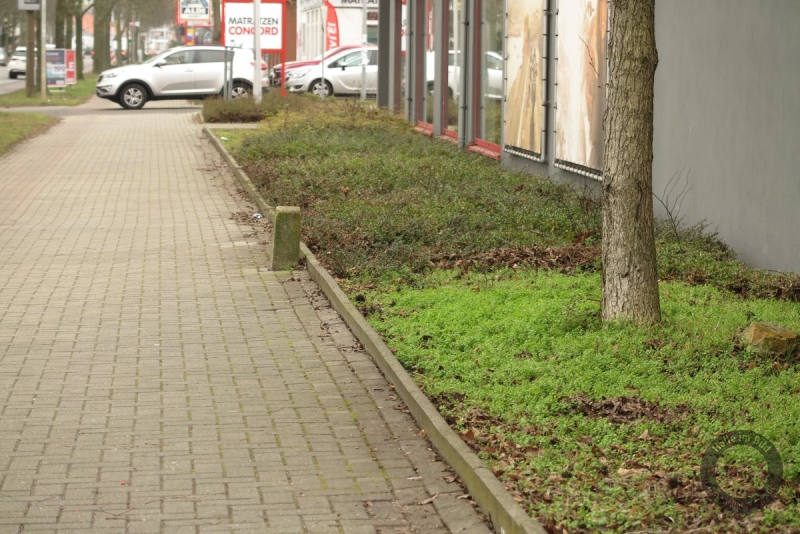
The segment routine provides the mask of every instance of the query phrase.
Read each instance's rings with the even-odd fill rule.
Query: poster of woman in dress
[[[504,134],[506,147],[520,149],[535,156],[541,156],[543,149],[542,145],[544,120],[543,95],[544,91],[543,76],[544,65],[543,61],[544,31],[545,18],[543,11],[544,0],[508,0],[507,39],[507,87]]]
[[[559,0],[557,48],[557,79],[555,125],[556,134],[555,149],[556,165],[581,167],[593,174],[601,174],[603,169],[603,119],[606,103],[607,64],[606,59],[607,29],[607,0]]]

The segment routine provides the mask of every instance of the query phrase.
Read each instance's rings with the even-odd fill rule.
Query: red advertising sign
[[[71,49],[67,49],[66,52],[66,81],[65,79],[67,85],[72,85],[77,83],[76,72],[76,67],[75,50]]]
[[[325,49],[328,50],[339,46],[339,27],[338,18],[335,7],[327,0],[323,0],[323,4],[326,9],[325,40]]]
[[[253,2],[245,0],[224,0],[222,6],[222,44],[229,46],[253,49]],[[260,29],[262,52],[281,52],[284,48],[284,34],[285,6],[284,1],[262,0],[260,10],[261,14]]]

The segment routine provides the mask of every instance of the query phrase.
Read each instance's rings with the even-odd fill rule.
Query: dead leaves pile
[[[646,419],[662,423],[674,421],[688,413],[689,409],[685,407],[663,408],[652,402],[636,397],[621,396],[621,397],[606,398],[596,401],[583,394],[577,394],[561,399],[570,403],[576,411],[590,417],[602,417],[614,423],[629,423],[642,419]]]
[[[578,270],[591,270],[601,255],[599,247],[573,246],[555,247],[533,246],[531,247],[513,247],[496,249],[486,252],[468,255],[448,254],[433,257],[430,262],[430,267],[445,269],[459,268],[465,271],[472,270],[490,270],[503,267],[515,269],[524,268],[535,268],[557,270],[563,273],[569,273]]]

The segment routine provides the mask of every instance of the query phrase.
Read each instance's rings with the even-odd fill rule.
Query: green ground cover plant
[[[0,155],[6,152],[14,145],[22,140],[45,130],[60,120],[58,118],[38,113],[16,113],[0,112]]]
[[[231,130],[219,135],[270,203],[303,207],[303,237],[461,436],[485,460],[521,504],[551,532],[800,532],[798,497],[798,355],[767,356],[744,346],[740,332],[753,320],[772,321],[800,332],[800,276],[749,269],[723,244],[701,227],[679,230],[659,224],[657,245],[664,322],[652,328],[600,324],[599,203],[589,194],[527,175],[502,170],[496,162],[413,132],[406,120],[353,102],[303,102],[299,111],[291,99],[254,130]],[[698,476],[704,450],[721,434],[736,429],[752,430],[767,437],[782,454],[786,483],[768,508],[738,515],[710,501]],[[720,459],[720,485],[733,495],[755,495],[764,484],[766,465],[750,448],[736,446]]]
[[[3,95],[0,95],[0,107],[73,106],[83,103],[93,95],[95,90],[95,79],[79,80],[75,85],[68,86],[62,91],[49,90],[47,97],[43,100],[38,91],[33,97],[27,97],[24,89]]]
[[[299,113],[305,106],[314,105],[307,95],[297,95],[291,99],[281,96],[277,89],[263,93],[261,103],[252,98],[239,98],[228,100],[221,97],[210,98],[203,100],[202,116],[204,121],[208,123],[247,123],[258,122],[274,115],[283,110],[291,109]]]

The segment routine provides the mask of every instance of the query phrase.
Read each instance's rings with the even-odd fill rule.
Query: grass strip
[[[416,134],[405,120],[353,102],[287,100],[275,104],[258,130],[227,130],[225,143],[266,198],[277,205],[300,205],[304,213],[303,238],[327,267],[468,444],[480,452],[518,501],[552,532],[678,532],[791,531],[800,527],[798,508],[798,379],[795,359],[764,356],[744,347],[738,335],[751,319],[769,320],[800,331],[800,277],[748,268],[724,244],[698,227],[676,231],[659,224],[657,245],[664,323],[648,329],[599,323],[600,277],[598,272],[599,204],[591,195],[538,178],[501,169],[497,163]],[[768,437],[782,453],[787,484],[768,508],[743,517],[719,508],[707,498],[698,474],[703,453],[717,435],[732,429],[749,429]],[[720,485],[734,495],[756,495],[765,480],[765,463],[746,446],[728,451],[719,465]]]
[[[25,107],[48,106],[73,106],[78,105],[86,101],[94,94],[95,88],[95,79],[87,79],[78,81],[75,85],[66,86],[61,92],[49,88],[47,97],[43,99],[38,91],[31,97],[27,97],[25,93],[25,88],[8,94],[0,95],[0,107]]]
[[[0,155],[4,154],[13,146],[20,141],[44,131],[61,119],[51,116],[38,113],[14,113],[0,112]]]

